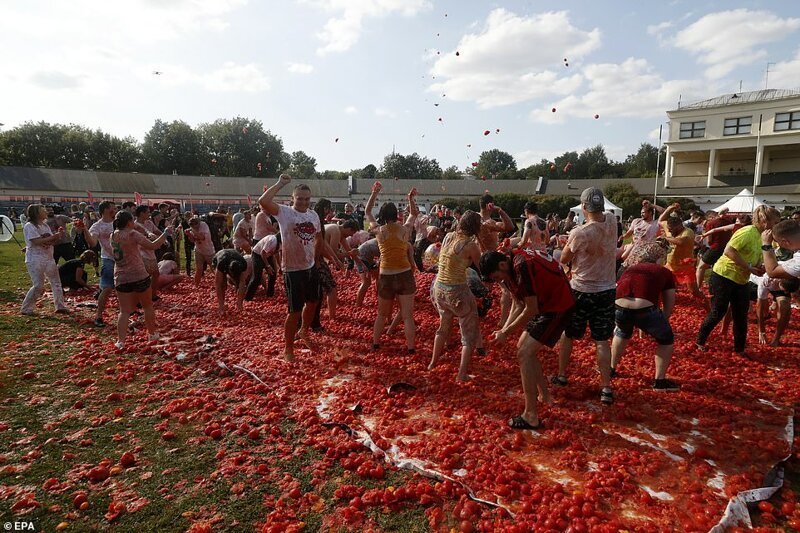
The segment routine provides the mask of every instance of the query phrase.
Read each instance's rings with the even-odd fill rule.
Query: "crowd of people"
[[[99,275],[95,326],[104,328],[106,311],[113,293],[118,303],[117,347],[124,348],[132,314],[142,313],[150,341],[159,337],[153,302],[181,281],[200,286],[207,270],[213,270],[217,312],[224,314],[229,284],[233,289],[235,308],[240,311],[264,289],[264,298],[274,298],[278,276],[282,275],[288,310],[284,326],[284,358],[294,360],[297,341],[315,351],[315,337],[324,333],[323,314],[335,321],[339,303],[337,283],[359,283],[355,304],[360,309],[373,285],[377,301],[371,349],[380,351],[382,339],[402,327],[407,355],[414,358],[419,350],[414,313],[418,271],[436,271],[429,298],[441,321],[430,348],[430,370],[440,362],[456,319],[459,323],[462,348],[457,380],[469,381],[473,356],[487,353],[484,342],[500,347],[515,339],[524,396],[524,410],[508,422],[513,429],[540,429],[539,404],[551,402],[550,387],[569,387],[569,367],[574,341],[589,335],[596,351],[600,402],[614,403],[613,379],[636,328],[656,342],[654,390],[675,391],[681,387],[667,375],[676,340],[669,320],[676,307],[676,290],[682,285],[708,312],[696,337],[696,350],[702,353],[712,332],[721,321],[724,336],[732,323],[734,353],[745,355],[750,302],[755,300],[760,344],[780,345],[800,283],[800,211],[785,221],[776,209],[762,205],[749,214],[694,210],[684,214],[678,204],[663,207],[643,200],[640,215],[624,227],[618,217],[606,210],[602,190],[588,187],[580,196],[582,216],[539,216],[536,203],[526,203],[520,225],[486,193],[480,198],[478,211],[454,209],[436,205],[422,213],[412,188],[404,205],[386,201],[376,210],[381,184],[376,181],[365,207],[348,205],[338,214],[328,199],[313,200],[309,185],[294,185],[289,206],[275,200],[278,193],[293,182],[285,173],[259,197],[257,206],[233,214],[221,209],[203,216],[181,212],[174,206],[99,203],[96,213],[90,205],[73,206],[70,215],[60,215],[37,203],[25,210],[26,266],[33,282],[20,311],[30,316],[49,281],[57,313],[68,313],[64,290],[92,290],[86,270],[92,265]],[[543,373],[539,352],[558,346],[558,372],[548,380]],[[492,293],[499,293],[498,322],[487,323],[487,312],[494,300]],[[778,316],[771,339],[766,327],[772,297]],[[185,274],[181,274],[181,250],[185,256]]]

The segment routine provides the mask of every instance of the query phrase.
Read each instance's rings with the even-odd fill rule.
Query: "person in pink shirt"
[[[155,317],[152,301],[151,280],[141,255],[141,249],[154,250],[162,246],[171,230],[170,228],[153,242],[135,228],[133,216],[129,211],[118,211],[114,219],[114,231],[111,237],[111,245],[114,257],[114,284],[120,307],[120,311],[117,325],[118,333],[117,348],[123,348],[128,329],[130,316],[139,304],[144,312],[146,328],[149,334],[149,340],[153,341],[159,339],[155,327]]]

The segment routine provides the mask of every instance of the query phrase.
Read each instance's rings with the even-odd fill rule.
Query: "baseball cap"
[[[586,189],[582,192],[580,200],[588,212],[602,212],[604,209],[604,197],[602,191],[598,188],[591,187]]]

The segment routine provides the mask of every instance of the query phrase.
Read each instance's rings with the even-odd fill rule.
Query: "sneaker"
[[[680,384],[668,379],[655,379],[654,382],[653,389],[660,391],[668,391],[672,392],[679,391],[681,388]]]
[[[614,398],[613,391],[609,388],[605,388],[601,390],[600,397],[601,402],[608,405],[613,404]]]
[[[106,325],[102,318],[99,318],[94,320],[93,324],[95,327],[102,328],[106,326]]]
[[[551,384],[562,387],[568,385],[568,381],[566,377],[562,376],[555,376],[551,378]]]
[[[482,357],[487,355],[487,353],[486,348],[478,348],[477,347],[476,352],[477,355]]]
[[[59,314],[70,314],[71,312],[72,311],[68,308],[64,307],[65,308],[57,308],[55,312]]]
[[[611,367],[610,372],[610,377],[613,378],[617,377],[618,375],[618,374],[615,368]]]
[[[122,349],[124,348],[124,344],[122,342],[118,341],[114,343],[114,346],[118,349]]]
[[[25,316],[36,316],[36,313],[33,311],[21,311],[21,314]]]

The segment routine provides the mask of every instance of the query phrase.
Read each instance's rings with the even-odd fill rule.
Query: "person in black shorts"
[[[240,253],[231,249],[224,249],[217,252],[214,256],[211,264],[215,271],[215,284],[219,315],[225,314],[225,294],[228,281],[232,283],[236,289],[236,311],[243,312],[243,302],[246,292],[249,279],[253,272],[253,263],[250,255],[244,256]]]

